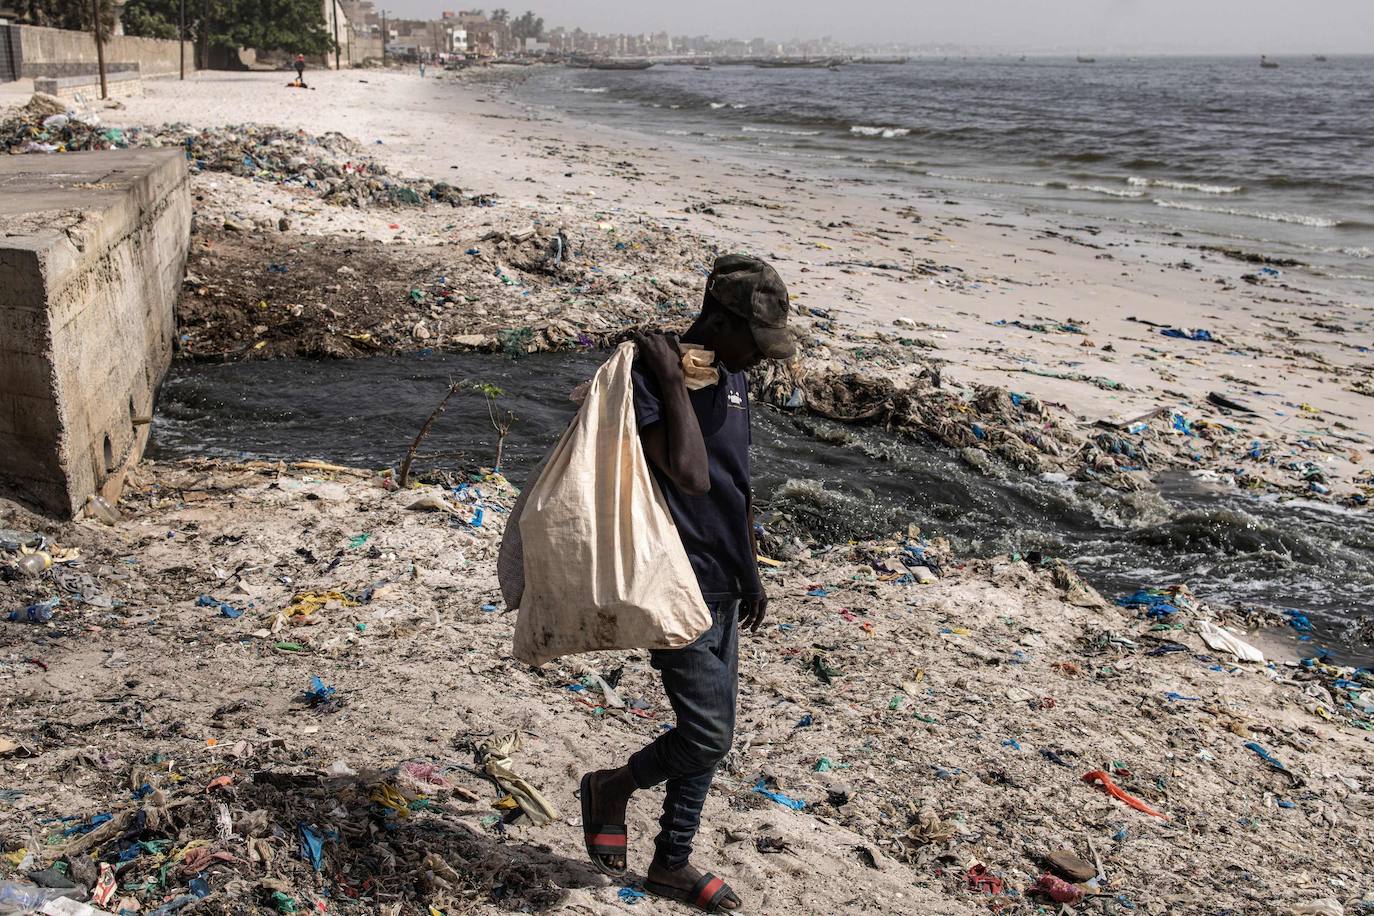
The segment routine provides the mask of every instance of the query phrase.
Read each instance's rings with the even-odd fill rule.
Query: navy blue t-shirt
[[[743,372],[731,373],[721,369],[718,384],[687,392],[705,440],[711,489],[702,496],[686,496],[650,461],[650,467],[667,503],[700,586],[704,601],[712,602],[755,597],[761,595],[757,563],[750,539],[748,509],[750,494],[749,448],[751,437],[747,376]],[[656,376],[636,363],[632,374],[636,420],[641,431],[663,419],[661,390]]]

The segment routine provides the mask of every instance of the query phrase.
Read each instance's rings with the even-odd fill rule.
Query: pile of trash
[[[0,148],[12,154],[46,153],[170,146],[184,146],[191,171],[222,172],[258,181],[306,189],[327,203],[345,207],[420,207],[432,204],[455,206],[490,206],[495,197],[489,194],[468,194],[446,182],[397,177],[360,145],[335,131],[316,136],[305,131],[250,124],[195,128],[184,124],[122,128],[103,126],[98,112],[67,110],[63,101],[39,94],[0,123]]]
[[[985,467],[987,454],[995,456],[1010,466],[1030,473],[1068,472],[1085,477],[1107,478],[1120,489],[1135,489],[1145,484],[1114,463],[1101,461],[1088,440],[1036,398],[994,386],[980,386],[971,392],[942,385],[938,374],[927,370],[910,386],[903,387],[882,375],[853,372],[840,373],[810,369],[804,363],[791,365],[765,365],[754,376],[755,396],[782,409],[806,411],[839,422],[880,426],[890,431],[927,436],[958,451],[972,464]]]
[[[529,222],[527,213],[492,213],[499,228],[487,228],[461,244],[397,245],[348,236],[282,237],[277,228],[243,227],[233,230],[201,228],[190,253],[185,290],[178,311],[183,355],[270,358],[293,356],[342,357],[423,349],[499,350],[514,356],[540,351],[609,347],[642,325],[685,325],[700,302],[700,277],[712,254],[694,236],[648,221],[623,226],[604,220],[595,225]]]
[[[1228,399],[1210,400],[1205,411],[1161,408],[1129,421],[1100,420],[1089,426],[1032,396],[989,384],[966,388],[944,385],[937,363],[928,361],[912,383],[904,386],[877,372],[858,370],[864,359],[846,358],[855,371],[839,371],[810,359],[788,365],[766,364],[753,374],[755,396],[782,409],[804,411],[839,422],[877,426],[904,434],[925,436],[959,451],[968,464],[988,472],[990,456],[1019,471],[1036,474],[1057,473],[1126,493],[1153,489],[1152,476],[1166,469],[1198,470],[1229,479],[1237,489],[1275,491],[1363,507],[1374,497],[1374,480],[1353,479],[1351,489],[1336,492],[1322,456],[1347,457],[1349,448],[1314,433],[1291,439],[1260,439],[1232,420]]]

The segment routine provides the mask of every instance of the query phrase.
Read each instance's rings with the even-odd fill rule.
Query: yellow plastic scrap
[[[520,806],[514,797],[510,795],[505,795],[491,804],[491,807],[501,810],[506,811],[512,810]]]
[[[314,613],[331,601],[336,601],[346,607],[354,607],[358,603],[341,592],[334,590],[324,592],[307,591],[299,593],[293,598],[291,603],[281,612],[283,617],[289,618],[297,616],[306,617]]]
[[[0,854],[0,859],[9,862],[12,868],[17,869],[23,862],[28,853],[27,848],[22,847],[11,853]]]
[[[405,818],[410,816],[409,802],[405,797],[395,786],[388,782],[378,783],[369,796],[371,801],[396,811],[399,817]]]

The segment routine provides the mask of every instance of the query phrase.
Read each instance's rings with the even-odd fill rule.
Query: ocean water
[[[1279,69],[1260,69],[1257,58],[1102,58],[1090,65],[1063,58],[917,58],[904,65],[846,65],[836,70],[717,66],[708,71],[664,64],[642,72],[549,68],[535,74],[517,92],[525,102],[593,123],[614,125],[796,169],[862,175],[869,179],[1107,223],[1143,233],[1181,233],[1190,242],[1233,245],[1262,254],[1300,259],[1332,286],[1359,293],[1374,275],[1374,56],[1278,59]]]

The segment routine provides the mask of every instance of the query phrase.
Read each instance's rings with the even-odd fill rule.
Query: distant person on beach
[[[425,75],[425,70],[426,64],[423,58],[419,62],[419,75],[422,79]]]
[[[295,85],[301,88],[307,88],[303,80],[303,74],[305,67],[305,59],[303,54],[297,54],[294,61],[294,68],[297,74]]]
[[[676,723],[619,767],[585,774],[580,794],[586,849],[597,869],[616,878],[628,872],[626,810],[635,791],[666,783],[666,796],[653,858],[643,885],[648,892],[709,912],[733,911],[742,901],[723,880],[688,863],[715,768],[732,747],[735,722],[740,628],[758,631],[769,605],[758,571],[748,453],[751,438],[747,370],[767,359],[788,359],[795,353],[795,342],[786,324],[790,305],[784,283],[771,266],[753,257],[729,255],[717,259],[708,280],[701,313],[680,340],[712,352],[718,378],[690,391],[685,382],[681,347],[673,335],[642,335],[633,374],[634,410],[645,454],[680,536],[713,621],[711,629],[685,648],[651,651],[651,665],[659,671]]]

